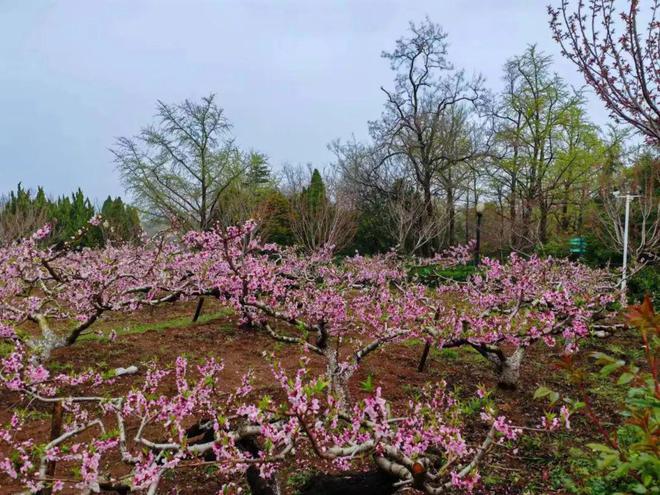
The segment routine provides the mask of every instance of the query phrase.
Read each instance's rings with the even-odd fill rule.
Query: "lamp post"
[[[621,298],[622,304],[625,304],[626,297],[627,275],[628,240],[629,228],[630,203],[632,199],[640,196],[636,195],[627,194],[623,195],[619,191],[614,191],[613,194],[616,198],[625,198],[625,215],[624,224],[623,247],[622,273],[621,286]]]
[[[480,263],[480,247],[481,227],[481,223],[483,214],[485,209],[485,205],[483,202],[479,202],[476,206],[477,221],[476,226],[476,236],[475,257],[474,262],[477,267]]]

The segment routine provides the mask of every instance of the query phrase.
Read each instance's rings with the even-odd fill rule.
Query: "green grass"
[[[13,412],[26,421],[49,420],[51,416],[50,412],[39,411],[31,409],[24,408],[15,408]]]
[[[612,377],[602,376],[597,373],[589,373],[589,392],[598,399],[608,402],[623,403],[627,394],[627,387],[618,386],[611,378]]]
[[[417,338],[415,338],[404,341],[404,345],[408,347],[416,347],[418,346],[423,347],[424,343],[425,342],[421,339]]]
[[[638,365],[645,360],[644,351],[642,347],[629,346],[625,346],[618,344],[610,343],[606,345],[607,353],[608,353],[616,357],[620,357],[627,361]]]
[[[438,349],[436,347],[431,349],[431,354],[433,358],[443,359],[454,360],[458,359],[460,355],[459,351],[454,348],[446,348]]]
[[[171,329],[175,329],[186,328],[204,324],[217,320],[226,318],[234,313],[231,309],[226,308],[212,313],[203,314],[198,318],[197,322],[193,322],[190,315],[181,316],[166,320],[156,322],[136,323],[115,329],[118,336],[141,334],[150,331],[161,331]],[[80,337],[79,341],[108,340],[106,335],[100,336],[91,332]],[[229,331],[233,330],[233,326],[222,325],[221,329]]]
[[[297,471],[290,474],[287,480],[287,487],[292,490],[296,493],[299,493],[305,486],[314,476],[319,473],[315,470],[300,470],[302,471]]]
[[[482,356],[474,349],[468,345],[451,348],[446,348],[438,349],[437,345],[432,345],[430,351],[429,359],[444,361],[443,360],[482,364],[484,362]],[[425,343],[423,339],[415,338],[404,342],[404,345],[410,348],[419,348],[420,356]]]

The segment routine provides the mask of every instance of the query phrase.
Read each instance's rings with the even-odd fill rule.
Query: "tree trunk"
[[[270,478],[263,478],[258,467],[254,465],[248,467],[245,474],[247,482],[253,495],[279,495],[283,492],[275,475]],[[214,437],[213,429],[206,426],[208,418],[201,420],[189,427],[186,431],[186,437],[190,441],[190,445],[196,445],[213,441]],[[239,450],[250,454],[254,457],[258,456],[262,448],[254,437],[246,437],[237,441],[236,445]],[[205,461],[212,461],[216,459],[214,451],[210,450],[205,453],[203,457]]]
[[[528,197],[524,202],[522,210],[520,232],[520,239],[518,245],[519,248],[523,247],[527,250],[533,243],[531,239],[532,237],[532,227],[531,229],[532,217],[533,203]]]
[[[326,373],[330,380],[330,393],[334,394],[339,408],[343,408],[348,404],[350,404],[350,393],[348,387],[348,382],[352,374],[351,367],[344,371],[340,371],[336,358],[334,350],[330,348],[324,348],[324,354],[327,360]]]
[[[469,216],[470,210],[470,206],[469,208],[470,203],[469,188],[466,192],[466,196],[465,217],[465,244],[469,243],[470,229],[469,222],[470,214]],[[476,205],[476,188],[475,190],[475,207]]]
[[[192,322],[197,322],[202,310],[203,305],[204,301],[204,296],[199,296],[195,312],[193,318],[192,317]]]
[[[505,389],[516,389],[518,385],[519,379],[521,362],[524,356],[524,347],[520,347],[511,355],[499,360],[499,364],[497,365],[498,379],[498,386]]]
[[[564,191],[564,195],[562,207],[562,211],[561,216],[562,216],[561,225],[561,229],[562,233],[567,233],[570,227],[570,221],[568,211],[569,200],[569,196],[570,192],[568,184],[565,184]]]
[[[539,241],[544,245],[547,241],[548,219],[548,209],[545,202],[540,202],[540,209],[539,232]]]
[[[252,495],[280,495],[282,492],[280,485],[275,475],[270,478],[263,478],[258,467],[254,465],[250,465],[246,472],[246,478]],[[250,437],[241,440],[236,444],[241,450],[246,451],[254,456],[258,456],[261,449],[255,439]]]
[[[578,210],[578,214],[576,224],[576,231],[579,235],[582,233],[584,218],[584,208],[580,207]],[[583,205],[586,203],[586,197],[587,193],[585,188],[583,187],[581,191],[581,197],[580,204]]]
[[[51,423],[51,427],[50,440],[52,441],[58,438],[62,433],[62,427],[63,411],[62,402],[58,401],[53,404],[53,409]],[[46,464],[46,478],[51,479],[55,477],[56,461],[52,460]],[[39,495],[51,495],[52,491],[52,486],[48,486],[38,491]]]
[[[418,365],[417,371],[419,372],[423,372],[425,368],[427,360],[431,345],[431,342],[427,341],[426,341],[424,349]]]
[[[449,187],[446,189],[447,199],[448,223],[448,246],[452,246],[455,241],[455,211],[454,192],[453,188]]]
[[[517,211],[516,207],[517,205],[516,197],[517,191],[516,177],[515,174],[512,177],[509,205],[510,229],[510,245],[514,248],[518,246],[518,239],[516,233]]]
[[[427,222],[435,222],[435,210],[433,205],[432,197],[429,184],[428,189],[425,185],[424,190],[424,204]],[[439,240],[435,239],[430,242],[423,248],[423,252],[428,255],[431,255],[438,246],[438,241]]]

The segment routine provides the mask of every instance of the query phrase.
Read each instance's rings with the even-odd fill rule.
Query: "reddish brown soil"
[[[107,369],[137,365],[140,370],[136,375],[122,378],[102,391],[111,395],[121,394],[140,382],[147,364],[154,361],[166,365],[173,364],[177,356],[183,354],[192,359],[204,359],[212,356],[223,361],[225,367],[222,375],[229,391],[236,386],[241,376],[249,369],[254,370],[256,395],[268,394],[277,397],[281,392],[272,377],[268,361],[262,356],[263,352],[271,353],[288,369],[296,368],[300,356],[298,347],[277,343],[262,333],[239,329],[236,321],[230,317],[213,321],[185,328],[150,331],[140,334],[119,336],[116,342],[84,341],[56,352],[49,363],[49,367],[82,370],[92,367]],[[360,384],[371,374],[375,384],[383,388],[383,395],[397,407],[406,404],[414,392],[429,382],[444,381],[462,397],[473,398],[477,384],[495,387],[495,376],[488,363],[475,353],[464,350],[439,356],[432,354],[424,372],[418,374],[416,370],[422,345],[390,345],[368,357],[350,383],[353,397],[363,396]],[[558,442],[546,434],[534,447],[521,447],[516,456],[501,447],[491,452],[482,473],[489,483],[482,493],[499,494],[520,494],[531,487],[534,493],[564,493],[551,488],[551,471],[571,445],[582,445],[597,435],[585,417],[574,417],[572,433]],[[563,374],[554,369],[553,364],[558,361],[560,351],[538,345],[531,349],[522,367],[520,388],[516,391],[497,391],[496,400],[500,411],[518,425],[535,426],[545,405],[531,397],[541,383],[575,398],[575,392]],[[223,480],[206,468],[186,468],[173,473],[161,483],[159,493],[195,494],[217,494]],[[132,322],[159,321],[192,314],[195,303],[173,305],[131,315],[111,315],[99,324],[102,328],[123,327]],[[28,408],[43,414],[32,422],[26,434],[41,441],[47,440],[50,427],[50,408],[33,402]],[[614,341],[623,346],[640,345],[633,335],[621,335],[610,339],[592,342],[577,355],[578,363],[587,367],[587,353]],[[283,484],[307,470],[327,468],[308,459],[298,459],[279,471]],[[0,424],[6,424],[14,407],[28,407],[12,394],[0,392]],[[595,407],[603,418],[614,420],[614,414],[607,401],[595,401]],[[0,494],[18,493],[18,489],[0,476]],[[476,440],[486,431],[476,416],[473,422],[475,430],[468,433]],[[311,366],[321,371],[322,364],[318,357],[311,355]],[[111,468],[114,475],[122,473],[124,468],[119,463]],[[214,304],[206,304],[204,311],[214,311]],[[296,493],[290,486],[287,493]]]

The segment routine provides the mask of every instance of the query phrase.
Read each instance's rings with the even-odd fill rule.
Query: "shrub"
[[[654,302],[656,310],[660,307],[660,266],[656,265],[651,265],[645,267],[628,280],[628,291],[629,301],[634,303],[643,300],[644,296],[648,294]]]
[[[467,280],[469,276],[477,273],[478,269],[475,265],[457,265],[449,267],[442,267],[435,265],[427,266],[415,266],[410,268],[409,273],[409,277],[416,277],[422,283],[426,285],[433,286],[441,285],[447,280],[463,282]]]
[[[618,376],[616,386],[628,388],[619,407],[622,423],[612,426],[600,419],[591,406],[591,398],[586,391],[584,371],[573,369],[571,358],[565,358],[563,367],[570,370],[583,395],[581,406],[602,440],[586,444],[590,451],[573,449],[573,479],[567,477],[563,480],[565,487],[573,493],[592,495],[656,494],[660,493],[660,446],[658,442],[658,428],[660,421],[660,383],[658,379],[658,346],[660,342],[660,315],[655,315],[651,299],[647,294],[642,304],[630,307],[626,316],[629,324],[638,329],[642,341],[646,363],[642,367],[597,351],[591,355],[601,367],[599,374],[605,377]],[[536,397],[553,395],[559,395],[542,386],[536,393]]]

